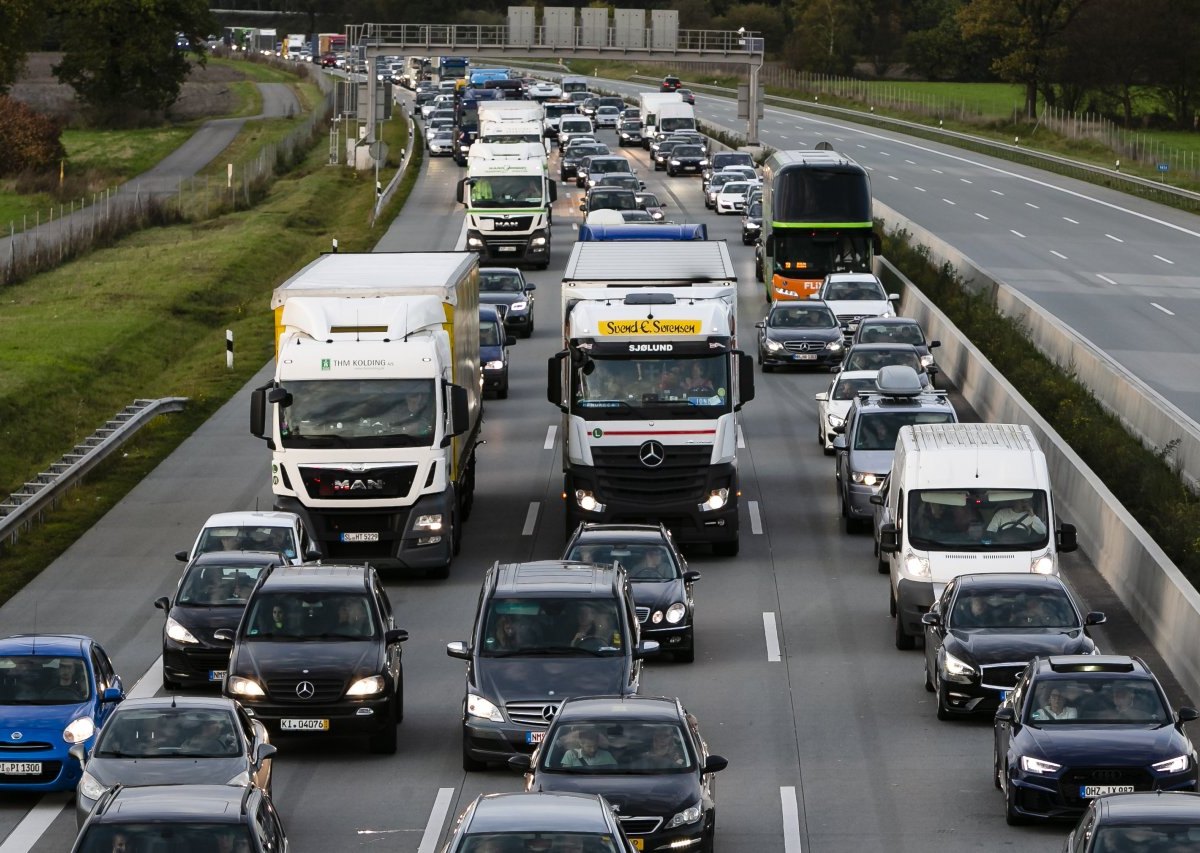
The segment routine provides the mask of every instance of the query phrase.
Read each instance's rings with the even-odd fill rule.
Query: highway
[[[731,761],[718,778],[717,848],[721,853],[889,851],[899,853],[1060,849],[1066,826],[1008,829],[991,778],[991,722],[939,723],[922,684],[921,654],[894,650],[886,579],[876,572],[869,537],[843,534],[834,493],[832,461],[816,446],[814,393],[828,387],[828,373],[758,373],[758,397],[742,411],[742,550],[738,559],[718,559],[701,550],[688,556],[699,572],[696,663],[649,662],[643,692],[680,697],[697,718],[711,750]],[[527,276],[538,285],[535,335],[513,348],[510,399],[487,401],[475,508],[449,581],[385,577],[400,625],[412,634],[405,648],[406,712],[396,756],[370,756],[362,743],[307,737],[280,739],[273,790],[295,853],[372,850],[433,853],[453,817],[479,792],[519,789],[520,777],[502,770],[465,774],[459,762],[463,664],[445,656],[445,643],[468,637],[483,569],[493,562],[556,557],[563,548],[558,410],[545,401],[545,359],[558,350],[558,283],[580,218],[574,186],[564,186],[555,211],[552,267]],[[271,507],[267,448],[247,433],[249,390],[269,376],[269,366],[32,584],[0,609],[4,631],[81,632],[98,638],[136,696],[159,689],[162,616],[151,604],[158,595],[172,595],[181,566],[172,558],[213,511]],[[706,221],[713,239],[728,239],[740,279],[739,328],[743,347],[754,350],[754,324],[764,313],[761,285],[754,282],[751,249],[740,244],[740,220],[705,211],[697,177],[669,179],[652,171],[641,149],[625,152],[677,221]],[[428,162],[409,202],[378,247],[387,250],[455,249],[463,219],[452,190],[462,173],[448,158]],[[0,853],[68,850],[76,831],[68,795],[7,798],[0,807]],[[1185,698],[1090,566],[1067,554],[1065,573],[1089,609],[1106,610],[1110,623],[1096,633],[1103,649],[1146,655],[1177,704]],[[965,216],[995,188],[1008,193],[994,203],[1019,214],[1015,178],[999,184],[970,171],[976,184],[962,184],[960,212],[944,226],[956,234],[979,228]],[[875,188],[890,192],[886,171],[876,168]],[[1046,237],[1035,224],[1024,225],[1030,241]],[[272,282],[264,282],[261,310],[267,311]]]

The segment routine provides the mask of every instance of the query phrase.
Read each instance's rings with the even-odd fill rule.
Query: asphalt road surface
[[[688,556],[699,572],[696,663],[650,662],[643,680],[644,693],[678,696],[697,717],[711,749],[731,762],[719,777],[717,847],[721,853],[780,851],[926,853],[1017,850],[1044,853],[1059,850],[1068,827],[1007,828],[1000,795],[991,785],[991,722],[939,723],[923,685],[921,653],[894,650],[886,579],[876,571],[869,537],[843,534],[835,500],[832,461],[816,446],[814,393],[828,387],[829,373],[758,374],[758,397],[742,411],[742,550],[738,559],[717,559],[702,550]],[[555,210],[552,268],[528,274],[538,287],[535,335],[512,349],[510,399],[487,401],[475,511],[448,581],[386,577],[399,622],[412,636],[405,648],[406,712],[396,756],[370,756],[362,743],[312,736],[281,739],[274,792],[295,853],[371,850],[434,853],[452,818],[478,793],[519,789],[520,777],[503,771],[465,774],[459,762],[463,664],[445,656],[446,642],[467,638],[483,570],[493,562],[558,557],[563,545],[558,411],[544,399],[545,359],[559,349],[558,283],[581,216],[573,207],[578,191],[566,186]],[[151,606],[156,596],[172,594],[181,566],[172,559],[212,511],[271,507],[267,448],[247,433],[248,390],[269,375],[269,366],[30,586],[0,609],[4,631],[73,631],[96,636],[137,696],[159,689],[162,615]],[[743,346],[753,350],[754,326],[764,309],[761,285],[754,282],[751,249],[740,244],[740,219],[705,211],[697,177],[669,179],[651,171],[643,151],[625,152],[677,221],[706,221],[713,239],[727,239],[740,277],[740,333]],[[463,221],[452,190],[462,173],[447,157],[428,163],[405,209],[379,246],[391,250],[449,250],[457,245]],[[0,853],[68,850],[76,831],[68,795],[6,798],[0,805]],[[1108,611],[1110,624],[1096,633],[1104,650],[1146,654],[1178,702],[1178,689],[1090,567],[1069,554],[1065,572],[1089,608]]]

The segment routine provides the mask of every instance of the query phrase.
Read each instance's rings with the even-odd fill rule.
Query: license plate
[[[1002,690],[1000,693],[1000,703],[1006,701],[1010,691],[1006,690]]]
[[[329,731],[329,719],[282,719],[280,723],[281,730],[292,731]]]
[[[504,252],[516,252],[518,247],[513,246],[498,246],[499,251]]]
[[[795,360],[804,361],[809,361],[816,360],[817,356],[814,354],[794,354],[793,357]]]
[[[40,775],[43,771],[43,766],[41,762],[0,762],[0,774],[7,775]]]
[[[214,682],[223,681],[226,677],[226,670],[211,670],[209,673],[209,681]]]
[[[341,534],[341,541],[346,542],[378,542],[381,535],[377,532],[367,532],[355,533],[347,532]]]
[[[630,843],[635,849],[640,851],[644,850],[644,839],[640,838],[632,838],[632,837],[628,839]]]
[[[1135,789],[1133,785],[1100,785],[1096,786],[1080,786],[1080,798],[1089,799],[1110,794],[1127,793],[1132,793]]]
[[[525,740],[527,744],[539,744],[543,742],[545,737],[546,731],[527,731]]]

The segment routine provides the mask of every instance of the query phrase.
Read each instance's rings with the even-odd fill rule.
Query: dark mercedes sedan
[[[689,570],[670,533],[663,525],[583,523],[577,528],[564,550],[563,559],[604,565],[619,563],[627,569],[642,638],[657,641],[662,651],[670,651],[677,661],[693,663],[695,653],[693,584],[701,578],[700,572]]]
[[[1104,795],[1152,791],[1195,791],[1197,787],[1197,753],[1182,726],[1200,716],[1194,707],[1172,710],[1161,686],[1141,658],[1115,655],[1072,655],[1034,658],[994,716],[994,770],[996,786],[1004,792],[1007,823],[1018,824],[1033,818],[1078,818],[1091,801]]]
[[[677,699],[641,696],[578,698],[564,702],[545,736],[545,741],[532,757],[521,755],[509,760],[511,768],[525,770],[527,791],[600,794],[615,808],[626,836],[638,851],[694,850],[712,853],[716,822],[715,774],[727,767],[727,759],[709,753],[695,717],[686,711]]]
[[[1113,851],[1152,851],[1156,853],[1193,853],[1200,848],[1200,794],[1179,792],[1169,793],[1159,791],[1152,793],[1133,793],[1109,795],[1094,799],[1077,826],[1064,842],[1063,853],[1109,853]]]
[[[703,147],[699,145],[685,145],[674,146],[667,162],[667,174],[672,177],[682,174],[699,174],[703,168],[708,165],[707,156]]]
[[[829,368],[842,363],[844,351],[842,330],[835,315],[824,303],[813,301],[787,301],[774,303],[765,318],[755,324],[759,331],[758,356],[760,366],[764,372],[769,372],[780,366],[817,367]]]
[[[964,574],[950,583],[922,619],[925,636],[925,688],[937,695],[937,718],[945,720],[962,715],[994,711],[1007,695],[1030,660],[1037,656],[1092,654],[1095,646],[1086,629],[1106,621],[1103,613],[1091,612],[1084,615],[1059,577],[1030,573]]]

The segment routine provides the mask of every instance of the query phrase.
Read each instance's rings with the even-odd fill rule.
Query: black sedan
[[[202,554],[194,558],[183,571],[173,602],[168,596],[157,599],[153,604],[167,615],[163,631],[163,686],[169,690],[177,690],[183,686],[212,684],[219,686],[225,677],[229,659],[229,645],[214,639],[216,630],[236,628],[260,573],[267,567],[286,564],[287,559],[278,553],[250,551],[217,551]]]
[[[503,316],[506,329],[523,338],[530,338],[534,329],[534,318],[533,309],[535,284],[526,281],[521,270],[511,267],[481,267],[479,273],[480,303],[502,306],[504,312]]]
[[[1194,708],[1183,707],[1173,712],[1157,679],[1140,658],[1114,655],[1080,655],[1033,659],[996,712],[994,726],[994,782],[1005,794],[1005,813],[1008,824],[1020,824],[1032,818],[1077,818],[1093,799],[1110,794],[1152,791],[1195,791],[1197,787],[1197,754],[1182,725],[1200,716]]]
[[[919,322],[913,318],[895,317],[869,317],[861,321],[850,343],[895,343],[912,345],[917,351],[923,367],[932,376],[938,372],[931,350],[940,346],[940,340],[927,340]]]
[[[672,151],[677,147],[683,145],[691,145],[687,142],[667,140],[662,142],[652,154],[653,164],[655,171],[662,171],[667,169],[671,156]]]
[[[453,823],[449,839],[441,849],[446,853],[511,853],[530,851],[577,851],[581,853],[632,853],[633,849],[624,836],[610,805],[597,795],[537,793],[498,793],[478,795]]]
[[[701,578],[700,572],[688,570],[686,561],[676,546],[670,533],[663,525],[617,524],[589,524],[581,524],[566,545],[562,559],[606,565],[617,561],[627,569],[642,638],[657,641],[663,651],[671,651],[677,661],[693,662],[695,653],[693,584]]]
[[[1200,793],[1165,793],[1160,791],[1152,793],[1117,794],[1100,797],[1094,800],[1064,844],[1063,853],[1109,853],[1113,851],[1153,851],[1157,853],[1192,853],[1200,847]]]
[[[762,206],[761,199],[750,202],[742,220],[742,239],[743,245],[752,245],[759,239],[762,229]]]
[[[842,370],[880,370],[891,365],[900,365],[912,368],[917,374],[923,386],[929,386],[931,381],[921,362],[919,352],[910,344],[885,344],[861,343],[846,346]]]
[[[263,724],[249,717],[235,701],[220,697],[160,697],[126,700],[117,707],[102,729],[91,754],[85,756],[82,744],[77,750],[83,769],[76,800],[76,819],[80,827],[98,800],[115,786],[194,784],[254,785],[269,792],[271,787],[272,756],[276,753]]]
[[[685,145],[677,145],[672,149],[671,154],[667,162],[668,175],[672,177],[683,174],[699,174],[703,167],[707,165],[707,157],[703,148],[698,145]]]
[[[560,181],[566,181],[576,179],[578,174],[578,168],[581,162],[587,157],[595,155],[604,155],[610,152],[606,145],[596,143],[592,144],[575,146],[564,152],[560,159]]]
[[[1084,615],[1059,577],[1030,573],[964,574],[950,583],[922,619],[925,635],[925,688],[937,695],[937,718],[944,720],[960,715],[994,711],[1006,697],[1029,660],[1037,656],[1092,654],[1095,647],[1086,627],[1104,623],[1104,613],[1094,612]]]
[[[709,754],[695,718],[675,699],[639,696],[571,699],[564,701],[548,730],[544,741],[532,757],[523,755],[509,759],[510,767],[526,770],[527,791],[601,794],[620,816],[622,828],[636,850],[691,850],[712,852],[716,821],[715,774],[728,765],[726,758]]]
[[[835,315],[824,303],[813,301],[774,302],[765,319],[755,324],[759,331],[758,356],[760,366],[764,372],[770,372],[779,366],[832,367],[841,363],[843,356],[843,341],[842,332]]]

